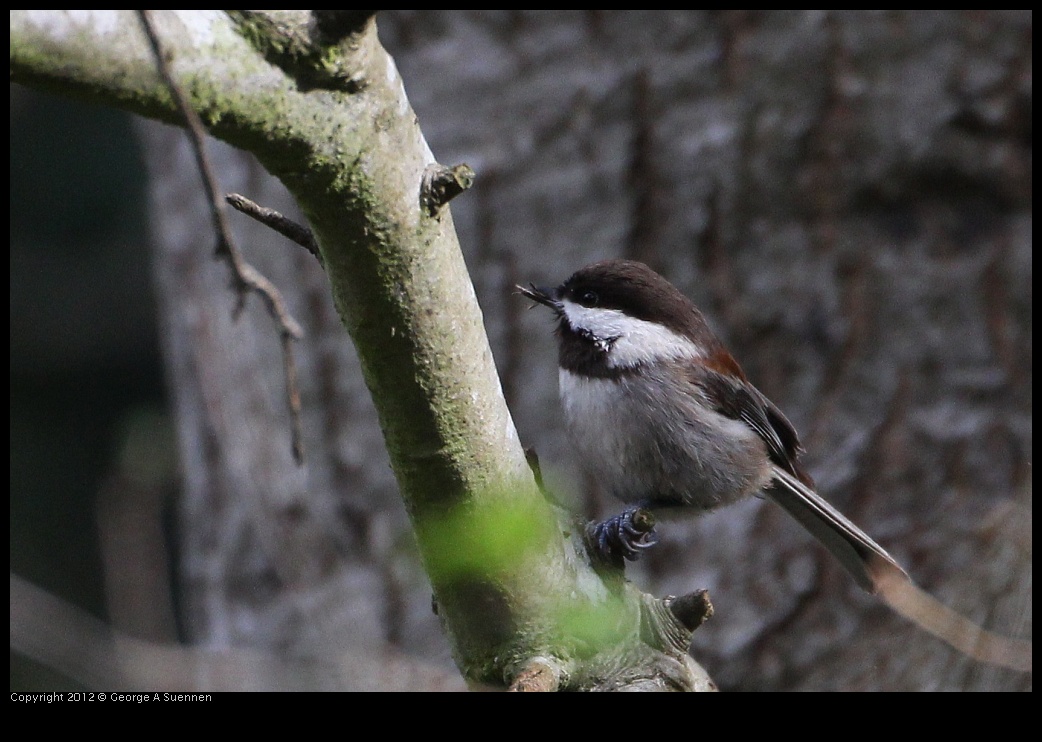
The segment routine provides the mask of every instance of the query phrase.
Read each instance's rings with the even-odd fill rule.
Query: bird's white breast
[[[753,462],[767,462],[762,442],[746,424],[723,416],[708,408],[696,395],[697,389],[675,385],[667,369],[657,366],[611,378],[585,376],[561,369],[559,373],[560,396],[568,429],[583,466],[607,492],[624,501],[695,506],[696,511],[710,509],[755,492],[770,476]]]

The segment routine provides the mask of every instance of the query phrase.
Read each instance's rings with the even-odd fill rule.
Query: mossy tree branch
[[[333,34],[308,11],[157,11],[153,16],[173,73],[211,134],[254,154],[293,194],[313,229],[340,317],[355,343],[380,419],[390,457],[459,666],[471,681],[507,684],[535,658],[550,657],[561,672],[557,687],[621,686],[658,678],[660,687],[692,688],[707,681],[684,653],[684,630],[667,612],[649,608],[648,598],[615,577],[606,583],[588,564],[576,527],[539,496],[504,400],[476,300],[447,208],[424,208],[423,175],[435,162],[413,114],[393,61],[379,43],[372,17],[352,17]],[[11,11],[11,81],[108,104],[171,123],[181,123],[168,87],[160,80],[151,48],[133,11]],[[498,539],[509,525],[515,526],[522,537]],[[576,615],[596,618],[571,623]]]

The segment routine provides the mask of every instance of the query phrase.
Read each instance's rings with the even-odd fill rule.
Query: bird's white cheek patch
[[[587,333],[595,338],[607,351],[607,363],[610,368],[627,368],[663,360],[704,357],[705,351],[700,345],[660,324],[634,318],[616,309],[584,307],[568,300],[562,300],[561,305],[568,322],[573,329]]]

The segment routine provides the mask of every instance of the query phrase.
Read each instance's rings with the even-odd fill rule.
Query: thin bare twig
[[[248,198],[237,193],[228,193],[225,198],[228,204],[237,210],[274,230],[308,250],[323,266],[324,262],[313,234],[309,228],[290,219],[274,209],[263,207]]]
[[[301,326],[291,315],[281,294],[272,282],[246,261],[233,239],[224,202],[219,196],[217,180],[205,149],[205,128],[183,90],[174,78],[169,65],[169,58],[157,33],[151,11],[140,10],[139,15],[154,52],[159,71],[184,119],[197,163],[209,201],[215,230],[218,236],[215,257],[225,260],[231,269],[233,287],[238,295],[237,312],[243,308],[246,297],[251,291],[260,295],[272,316],[279,325],[289,407],[291,418],[293,456],[298,465],[303,463],[303,445],[299,389],[297,385],[295,364],[292,354],[292,341],[300,339],[304,335]]]

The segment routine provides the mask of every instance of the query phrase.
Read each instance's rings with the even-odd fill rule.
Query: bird
[[[583,266],[557,287],[517,286],[519,293],[552,311],[556,319],[560,400],[567,429],[581,464],[604,489],[629,507],[589,530],[594,555],[611,563],[635,559],[658,540],[648,512],[669,517],[700,514],[761,494],[776,503],[819,541],[861,588],[876,595],[902,615],[975,659],[1029,672],[1031,667],[1030,641],[1011,639],[985,630],[920,589],[895,559],[880,545],[820,495],[799,458],[803,452],[797,432],[782,411],[753,385],[692,301],[661,275],[637,260],[610,259]]]

